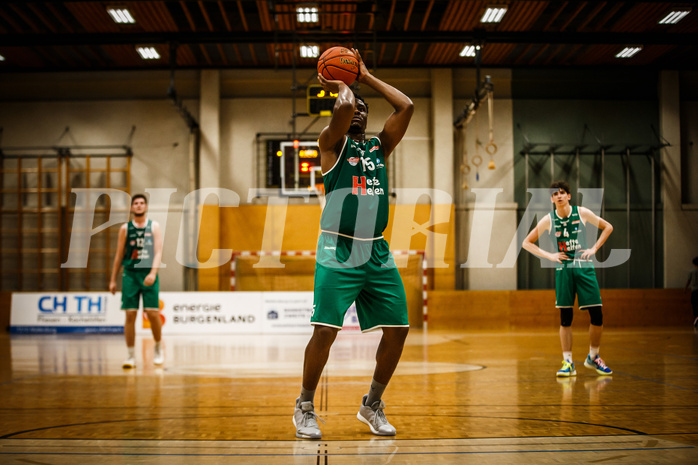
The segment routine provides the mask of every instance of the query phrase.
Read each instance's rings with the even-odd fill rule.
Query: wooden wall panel
[[[555,329],[559,327],[559,312],[554,306],[554,290],[549,290],[519,291],[428,291],[428,320],[430,329],[490,330],[543,329]],[[686,326],[692,323],[692,314],[689,295],[680,289],[609,289],[601,291],[603,304],[604,324],[605,328],[616,328],[662,326]],[[573,325],[574,330],[588,328],[589,316],[575,307]]]

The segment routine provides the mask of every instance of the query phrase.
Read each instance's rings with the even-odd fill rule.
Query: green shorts
[[[573,307],[575,300],[575,293],[578,299],[579,308],[582,309],[589,307],[602,305],[600,292],[593,264],[589,262],[576,260],[572,262],[567,262],[562,266],[557,267],[555,272],[556,308]]]
[[[122,288],[122,304],[121,308],[124,310],[139,309],[140,294],[143,296],[143,308],[159,310],[159,278],[158,276],[152,286],[147,286],[143,284],[144,278],[150,273],[150,269],[136,269],[134,270],[124,269],[123,273]]]
[[[362,333],[382,327],[409,327],[405,292],[402,281],[387,243],[384,239],[369,241],[359,241],[323,232],[318,242],[315,272],[313,312],[310,324],[330,326],[341,329],[345,314],[352,302],[356,302],[357,315]]]

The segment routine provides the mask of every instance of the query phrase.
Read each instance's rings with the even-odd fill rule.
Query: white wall
[[[698,247],[695,242],[698,235],[698,210],[683,209],[682,200],[680,102],[679,71],[661,71],[659,83],[659,109],[660,135],[669,145],[662,149],[661,156],[662,183],[661,188],[663,206],[664,244],[664,283],[666,288],[679,288],[685,286],[688,271],[692,268],[691,259],[698,255]]]
[[[165,94],[168,83],[167,72],[142,72],[0,75],[0,84],[5,90],[0,93],[0,126],[4,128],[2,146],[54,145],[66,126],[71,132],[61,143],[82,145],[105,144],[125,144],[132,125],[137,127],[133,140],[132,192],[141,192],[149,188],[176,188],[169,205],[151,204],[151,212],[167,216],[164,262],[168,265],[162,272],[162,289],[173,291],[183,289],[183,269],[175,260],[183,196],[187,194],[189,130]],[[249,189],[258,187],[263,175],[257,163],[256,133],[292,132],[291,71],[249,70],[222,70],[220,75],[220,186],[235,191],[246,204]],[[415,113],[407,133],[389,163],[394,163],[396,188],[440,188],[440,181],[432,177],[449,169],[441,166],[435,172],[432,123],[431,72],[427,69],[385,69],[376,75],[404,91],[415,102]],[[469,188],[501,188],[494,217],[493,237],[488,255],[491,264],[500,262],[516,226],[513,199],[513,144],[511,74],[509,70],[483,70],[482,77],[490,73],[495,84],[494,135],[498,150],[494,157],[496,170],[487,170],[488,155],[482,151],[483,161],[478,182],[473,169],[468,178]],[[667,252],[665,256],[666,287],[683,286],[685,267],[671,250],[692,257],[698,254],[694,239],[698,230],[698,212],[674,205],[672,199],[671,211],[665,218]],[[512,289],[516,282],[515,270],[491,268],[467,270],[471,289]],[[448,110],[458,115],[475,88],[475,72],[471,69],[452,69],[454,103]],[[201,80],[199,71],[178,72],[176,83],[189,111],[198,118]],[[377,133],[391,110],[390,106],[372,90],[365,87],[359,90],[371,106],[367,133]],[[488,142],[486,106],[480,110],[479,137],[484,143]],[[473,224],[471,205],[468,211],[470,227],[468,234],[484,234],[486,225]],[[474,122],[468,129],[468,151],[471,158],[474,154]],[[301,85],[315,74],[312,70],[300,70],[296,76]],[[312,118],[298,117],[295,128],[300,132],[311,123]],[[298,92],[295,112],[305,112],[305,96]],[[318,134],[329,118],[321,118],[308,132]],[[672,168],[667,183],[680,182],[681,173]],[[670,126],[678,123],[664,115],[663,121]],[[470,193],[466,200],[473,203],[474,197]],[[675,153],[669,160],[674,163]]]
[[[694,101],[685,101],[681,103],[681,114],[682,136],[681,146],[682,156],[682,170],[685,170],[682,181],[683,199],[683,203],[692,205],[694,209],[698,209],[698,102]]]
[[[483,102],[477,113],[459,134],[465,135],[465,145],[457,145],[455,157],[459,165],[465,162],[470,168],[458,189],[463,189],[463,183],[469,187],[464,191],[466,222],[465,231],[462,243],[466,249],[466,259],[469,266],[465,268],[464,281],[467,289],[480,290],[516,290],[517,280],[516,268],[509,266],[496,268],[502,261],[516,233],[516,206],[514,199],[513,102],[511,98],[511,71],[502,69],[482,69],[481,82],[489,75],[494,86],[493,115],[493,142],[496,146],[496,152],[490,156],[485,149],[490,140],[489,127],[489,110],[487,102]],[[473,96],[477,85],[475,69],[459,69],[454,72],[454,89],[455,101],[453,119],[460,115]],[[491,223],[477,220],[475,208],[476,197],[474,191],[480,189],[499,189]],[[482,160],[480,167],[475,166],[477,154]],[[494,162],[495,170],[488,169],[489,161]],[[481,145],[475,145],[478,139]]]
[[[169,101],[161,100],[106,100],[102,101],[76,101],[6,102],[0,106],[0,125],[3,129],[2,147],[33,146],[54,146],[66,127],[70,128],[69,134],[62,138],[59,145],[126,145],[132,126],[137,126],[130,145],[133,149],[132,168],[132,193],[144,192],[148,188],[174,188],[178,191],[172,195],[169,205],[150,204],[150,211],[155,214],[169,213],[165,226],[164,263],[168,266],[161,271],[161,289],[166,290],[177,290],[182,288],[182,268],[175,259],[182,200],[187,192],[187,179],[188,129]]]

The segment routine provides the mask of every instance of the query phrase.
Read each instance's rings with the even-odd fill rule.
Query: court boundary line
[[[643,451],[679,450],[696,449],[696,446],[678,446],[676,447],[637,448],[585,449],[530,450],[514,451],[467,451],[419,452],[349,453],[309,453],[270,454],[266,453],[256,454],[192,454],[142,453],[108,453],[64,452],[60,453],[40,452],[0,452],[0,455],[37,455],[44,456],[48,455],[65,456],[153,456],[176,457],[284,457],[303,456],[324,457],[357,456],[371,456],[400,455],[404,456],[435,455],[465,455],[488,454],[515,454],[538,453],[573,453],[596,452],[620,452]]]

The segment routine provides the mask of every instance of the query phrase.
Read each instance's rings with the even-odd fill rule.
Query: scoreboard
[[[307,88],[307,113],[311,116],[331,116],[334,105],[338,94],[336,93],[329,93],[325,91],[321,85],[309,85]]]

